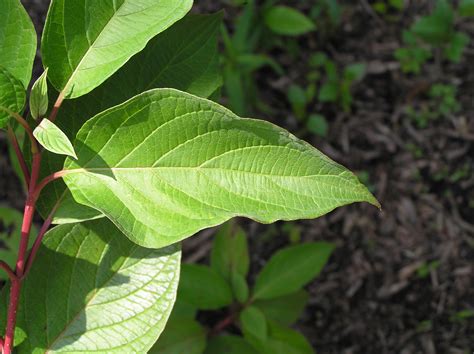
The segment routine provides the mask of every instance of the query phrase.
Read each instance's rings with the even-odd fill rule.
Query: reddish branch
[[[8,136],[11,143],[14,149],[16,155],[23,174],[24,180],[28,188],[30,178],[30,174],[26,163],[22,152],[20,147],[16,136],[12,128],[9,125],[8,130]]]
[[[21,237],[15,271],[3,262],[0,262],[0,267],[7,272],[11,281],[10,296],[7,317],[7,326],[4,339],[0,337],[0,348],[3,354],[11,354],[13,347],[16,322],[22,282],[28,271],[30,270],[44,235],[47,231],[51,224],[55,208],[45,221],[41,229],[30,253],[27,258],[30,231],[31,231],[36,204],[39,194],[44,186],[53,180],[62,176],[60,173],[51,175],[38,183],[40,173],[41,161],[41,153],[39,149],[30,127],[24,118],[14,112],[8,111],[25,129],[31,141],[31,149],[33,154],[31,174],[29,174],[20,148],[15,136],[10,136],[12,143],[21,165],[25,178],[29,177],[28,192],[24,210],[23,220],[21,230]],[[64,97],[60,94],[51,112],[51,120],[55,119]],[[5,111],[1,106],[0,108]]]

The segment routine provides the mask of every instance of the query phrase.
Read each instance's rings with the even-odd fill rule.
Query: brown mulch
[[[273,121],[293,131],[299,131],[300,127],[285,99],[287,89],[291,83],[304,84],[307,72],[306,61],[312,53],[322,50],[340,65],[363,61],[368,67],[366,78],[354,87],[354,103],[352,112],[344,113],[327,105],[315,104],[313,109],[326,115],[331,126],[327,139],[302,136],[328,155],[355,171],[367,171],[372,189],[384,208],[382,212],[365,205],[355,205],[343,208],[317,220],[298,222],[303,241],[324,240],[334,242],[338,247],[323,273],[309,288],[311,295],[310,304],[297,326],[310,340],[319,353],[367,354],[392,353],[460,354],[474,352],[474,318],[461,320],[454,315],[462,310],[474,310],[474,72],[474,39],[459,65],[444,63],[441,76],[433,64],[427,65],[423,74],[417,77],[402,74],[392,53],[400,45],[401,31],[409,25],[419,13],[426,13],[427,1],[409,1],[410,5],[397,21],[388,21],[371,11],[367,0],[348,2],[342,25],[328,38],[320,38],[318,33],[299,39],[300,57],[296,59],[281,50],[271,54],[288,72],[283,79],[263,69],[256,77],[263,100],[277,112],[271,117],[256,111],[257,116]],[[406,105],[426,102],[426,88],[433,82],[451,83],[458,87],[462,112],[431,123],[424,129],[417,128],[404,112]],[[270,227],[243,220],[243,224],[251,239],[252,269],[256,272],[274,251],[289,241],[282,222]],[[11,170],[6,167],[7,156],[4,136],[0,135],[0,200],[21,209],[21,189]],[[187,259],[206,260],[212,232],[205,231],[202,235],[191,239],[185,245]],[[43,23],[47,1],[36,0],[23,0],[36,25]],[[227,7],[226,21],[231,21],[236,13],[221,1],[215,2],[203,0],[197,3],[198,11],[206,12]],[[431,261],[439,261],[439,267],[432,270],[424,277],[418,276],[418,268]],[[464,21],[461,28],[474,38],[474,21]],[[449,178],[466,165],[469,172],[457,181]],[[306,8],[310,2],[286,1],[287,4]],[[413,153],[413,145],[422,153]]]

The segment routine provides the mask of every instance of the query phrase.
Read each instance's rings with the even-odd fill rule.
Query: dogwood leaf
[[[72,1],[62,0],[52,0],[48,14],[42,40],[43,63],[50,68],[49,79],[57,90],[62,91],[66,98],[73,98],[81,96],[89,92],[102,83],[122,66],[135,54],[141,51],[146,45],[149,40],[183,17],[191,8],[193,0],[134,0],[100,1],[76,0]]]
[[[176,245],[158,250],[141,248],[124,237],[107,219],[96,221],[58,226],[47,233],[30,274],[24,282],[18,316],[18,326],[28,334],[26,340],[16,349],[18,353],[70,353],[85,352],[118,353],[145,353],[155,342],[164,328],[175,300],[179,276],[180,251]]]
[[[26,95],[24,87],[21,82],[14,77],[8,70],[1,66],[0,67],[0,129],[6,127],[11,118],[7,110],[16,113],[20,113],[24,107],[26,99]]]
[[[36,33],[32,22],[19,0],[1,0],[0,5],[0,65],[9,71],[11,75],[18,79],[22,83],[23,87],[27,88],[31,78],[33,63],[35,57],[37,44]]]
[[[72,157],[77,158],[73,147],[69,139],[54,123],[47,119],[43,119],[33,132],[33,134],[37,140],[44,148],[53,153],[58,154],[67,155]]]
[[[142,94],[89,120],[80,130],[74,143],[78,161],[67,159],[64,166],[66,174],[63,178],[77,202],[98,210],[111,220],[133,241],[145,247],[162,247],[176,242],[192,235],[201,229],[220,224],[233,217],[239,215],[267,223],[282,219],[288,220],[318,217],[340,206],[363,200],[378,206],[376,200],[351,172],[331,160],[316,149],[273,124],[264,121],[240,118],[216,103],[172,89],[157,89]]]
[[[87,120],[103,110],[124,102],[134,96],[152,88],[165,87],[176,88],[203,97],[207,97],[217,90],[222,81],[219,71],[217,44],[217,37],[222,19],[222,14],[218,13],[210,15],[189,15],[176,23],[168,29],[151,40],[143,51],[136,55],[108,80],[88,94],[77,99],[65,101],[60,109],[56,123],[72,140],[75,136],[78,130]],[[69,193],[65,191],[64,183],[58,180],[50,184],[44,189],[38,202],[38,209],[43,215],[47,215],[60,198],[62,200],[56,212],[53,222],[61,224],[81,221],[100,217],[103,215],[98,211],[76,203]],[[65,159],[58,155],[47,154],[43,157],[42,170],[42,176],[46,176],[62,168]]]

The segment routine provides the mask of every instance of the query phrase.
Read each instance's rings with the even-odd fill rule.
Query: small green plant
[[[319,24],[319,29],[323,31],[333,30],[340,24],[342,15],[342,7],[337,0],[322,0],[314,3],[310,11],[310,16],[315,22]]]
[[[350,111],[353,99],[351,91],[353,85],[364,77],[366,68],[364,64],[360,63],[351,64],[340,70],[334,62],[328,58],[326,54],[320,52],[313,55],[310,61],[310,66],[312,70],[311,77],[319,86],[317,97],[319,101],[324,102],[336,103],[347,112]]]
[[[439,84],[434,84],[430,89],[428,93],[428,101],[423,102],[417,107],[407,107],[407,113],[410,119],[415,122],[418,128],[426,128],[430,122],[445,118],[460,111],[461,106],[456,97],[457,95],[457,89],[455,85]]]
[[[235,353],[247,354],[286,353],[314,353],[312,347],[302,335],[290,328],[298,319],[308,300],[308,293],[302,288],[320,273],[335,247],[326,242],[301,243],[281,249],[273,255],[256,277],[253,287],[248,281],[249,255],[246,236],[243,230],[230,224],[225,224],[215,238],[211,255],[210,266],[190,264],[183,265],[177,303],[161,339],[149,353],[170,354],[188,353],[199,354],[203,353],[210,354]],[[217,317],[223,313],[222,318],[207,325],[199,323],[199,311],[214,311],[212,316]]]
[[[181,252],[179,242],[206,228],[219,225],[236,216],[248,217],[265,223],[318,217],[346,204],[365,201],[378,206],[378,202],[350,171],[330,159],[315,148],[281,128],[264,121],[240,117],[208,98],[215,95],[222,83],[218,68],[217,38],[223,14],[188,15],[194,1],[123,0],[119,1],[51,0],[41,42],[43,73],[27,95],[37,48],[37,37],[33,24],[19,0],[3,0],[0,6],[0,67],[0,129],[6,129],[27,187],[19,239],[3,241],[6,246],[19,244],[14,266],[2,258],[0,268],[9,279],[0,295],[0,328],[6,329],[0,339],[2,354],[58,352],[146,353],[159,338],[174,305],[179,281]],[[257,300],[272,299],[295,292],[316,274],[317,265],[326,261],[319,245],[302,245],[306,251],[285,250],[275,256],[294,264],[306,260],[298,272],[284,273],[278,261],[271,261],[258,278],[250,299]],[[214,301],[213,286],[220,287],[211,281],[206,295],[194,293],[192,288],[183,291],[185,297]],[[277,340],[299,335],[277,327],[269,327]],[[242,277],[234,277],[233,288],[239,287],[238,299],[247,298]],[[198,277],[190,280],[207,283],[206,272],[194,265]],[[20,147],[16,134],[17,124],[25,133],[24,149]],[[43,222],[38,232],[32,226],[37,210]],[[187,284],[185,270],[182,288]],[[25,110],[28,95],[30,110]]]
[[[434,56],[436,56],[438,63],[442,59],[446,59],[453,62],[459,62],[466,47],[470,40],[468,35],[462,32],[456,30],[456,17],[463,16],[470,16],[470,6],[467,1],[463,1],[457,9],[454,9],[448,1],[444,0],[437,0],[436,5],[433,11],[430,15],[424,16],[414,23],[409,30],[403,32],[403,40],[404,46],[395,51],[395,57],[400,62],[402,71],[409,73],[419,74],[424,63]]]

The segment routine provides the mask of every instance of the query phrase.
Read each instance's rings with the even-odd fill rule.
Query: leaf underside
[[[180,251],[176,245],[160,250],[145,249],[130,242],[106,219],[73,225],[61,225],[49,231],[44,240],[33,269],[24,284],[18,317],[18,326],[28,334],[27,338],[17,349],[17,353],[80,353],[144,353],[154,344],[165,325],[175,300],[180,268]]]
[[[145,49],[132,58],[128,63],[104,83],[87,95],[74,100],[68,100],[63,103],[56,122],[63,132],[72,140],[81,126],[90,118],[102,111],[125,101],[136,95],[152,88],[163,87],[173,87],[203,97],[207,97],[217,90],[222,81],[219,72],[217,44],[217,37],[222,19],[222,14],[218,13],[210,15],[189,15],[150,41]],[[65,184],[61,181],[57,181],[48,185],[43,192],[38,202],[38,208],[41,214],[47,215],[60,198],[61,202],[52,222],[59,224],[76,222],[103,217],[99,211],[76,203],[69,193],[65,191]],[[61,169],[65,159],[57,155],[47,154],[43,157],[42,170],[42,176],[46,176]]]
[[[59,91],[63,91],[65,98],[73,98],[81,96],[89,92],[102,83],[122,66],[135,54],[141,51],[150,39],[167,28],[180,19],[189,11],[192,5],[193,0],[117,0],[111,1],[107,0],[53,0],[49,10],[42,41],[43,64],[50,69],[49,78],[55,88]]]
[[[118,226],[121,231],[133,241],[145,247],[161,247],[174,243],[192,235],[202,229],[219,224],[235,216],[243,216],[265,223],[270,223],[280,219],[287,220],[318,217],[340,206],[359,201],[366,201],[378,206],[375,199],[351,172],[331,160],[316,149],[273,124],[264,121],[240,118],[218,104],[173,89],[157,89],[142,94],[89,120],[79,131],[74,145],[79,161],[66,160],[65,167],[68,171],[64,179],[76,201],[100,211]]]
[[[21,82],[14,77],[8,70],[1,66],[0,67],[0,106],[9,110],[15,113],[20,113],[24,107],[26,99],[26,95],[25,90]],[[8,113],[0,109],[0,129],[6,127],[11,118]]]

